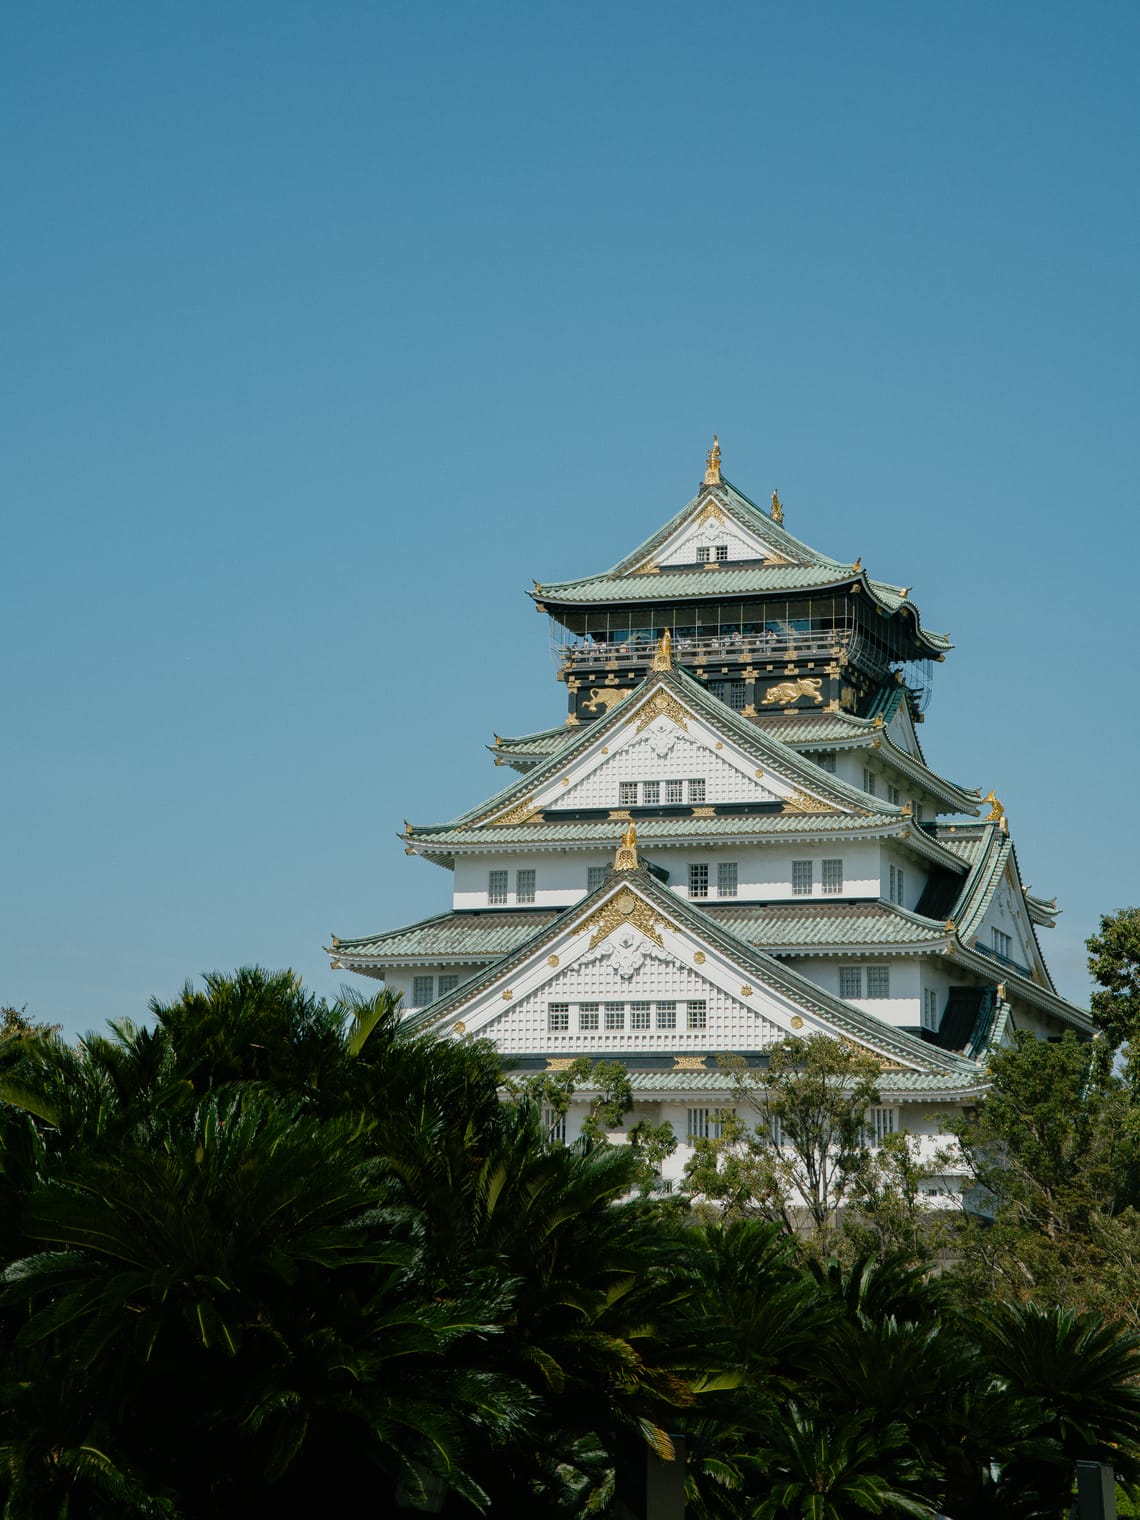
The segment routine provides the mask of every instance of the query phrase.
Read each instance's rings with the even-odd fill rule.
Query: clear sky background
[[[778,485],[790,532],[880,578],[911,586],[926,625],[955,638],[921,734],[934,769],[1003,798],[1026,881],[1066,910],[1043,944],[1063,993],[1087,996],[1083,943],[1102,913],[1136,901],[1138,351],[1140,347],[1140,8],[1132,3],[503,4],[76,4],[5,7],[0,24],[4,640],[0,998],[77,1032],[175,995],[186,977],[239,964],[293,965],[317,991],[337,990],[321,946],[443,910],[451,875],[402,853],[401,822],[441,822],[509,781],[482,746],[563,719],[546,630],[526,588],[607,568],[693,495],[715,429],[729,479],[760,502]]]

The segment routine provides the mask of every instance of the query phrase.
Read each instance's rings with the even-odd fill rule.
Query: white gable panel
[[[654,711],[654,697],[614,734],[581,753],[560,776],[551,779],[533,795],[535,809],[618,808],[621,782],[704,780],[707,804],[781,800],[792,797],[796,789],[788,781],[757,766],[754,758],[670,699]],[[683,801],[691,801],[687,789]]]
[[[710,559],[714,557],[717,545],[726,546],[728,561],[770,559],[775,558],[771,549],[759,539],[748,533],[726,515],[707,516],[702,513],[681,528],[663,548],[655,560],[661,567],[679,564],[691,564],[698,561],[698,549],[708,549]]]
[[[823,1018],[790,997],[751,978],[727,955],[673,923],[632,887],[624,883],[574,927],[535,953],[529,962],[509,971],[456,1010],[456,1032],[490,1038],[505,1053],[522,1053],[539,1049],[573,1055],[589,1051],[680,1051],[714,1053],[728,1049],[762,1049],[789,1034],[836,1033]],[[651,1028],[634,1028],[633,1003],[650,1003]],[[658,1003],[675,1003],[675,1028],[661,1027]],[[615,1021],[607,1029],[607,1003]],[[620,1004],[620,1028],[615,1019]]]
[[[987,950],[1000,950],[1022,966],[1027,967],[1044,975],[1044,968],[1024,903],[1023,895],[1015,883],[1012,867],[1007,865],[1002,881],[987,910],[977,934],[977,943]],[[1004,941],[995,941],[995,931],[1009,939],[1008,949],[1004,949]]]

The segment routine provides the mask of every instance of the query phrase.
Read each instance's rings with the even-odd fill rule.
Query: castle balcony
[[[1031,980],[1039,980],[1032,968],[1010,957],[983,943],[979,940],[972,947],[975,952],[1003,967]]]
[[[673,639],[674,660],[686,666],[725,661],[774,663],[798,660],[815,661],[836,659],[850,644],[850,635],[833,629],[820,631],[770,630],[760,633],[727,632],[705,635],[678,635]],[[577,674],[619,669],[648,669],[657,645],[657,636],[632,635],[610,641],[586,639],[555,645],[555,654],[561,666],[569,673]]]

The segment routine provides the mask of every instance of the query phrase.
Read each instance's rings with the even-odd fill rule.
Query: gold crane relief
[[[808,697],[821,706],[823,701],[821,693],[822,679],[817,677],[802,677],[792,681],[783,681],[769,688],[764,695],[761,705],[789,705],[796,702],[800,696]]]

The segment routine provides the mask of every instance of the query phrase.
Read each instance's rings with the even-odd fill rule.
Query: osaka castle
[[[952,1114],[984,1090],[987,1055],[1022,1029],[1046,1038],[1093,1031],[1086,1013],[1057,994],[1039,943],[1058,907],[1025,886],[1002,803],[939,774],[918,739],[936,668],[952,647],[947,635],[926,629],[909,589],[874,579],[862,565],[828,557],[790,533],[777,493],[761,508],[723,477],[715,439],[698,493],[611,569],[576,581],[535,583],[535,610],[550,621],[568,708],[563,725],[490,744],[494,764],[519,773],[507,786],[451,821],[406,824],[403,847],[451,873],[451,906],[424,921],[331,943],[332,964],[385,982],[418,1029],[491,1040],[515,1073],[564,1069],[580,1056],[625,1063],[636,1102],[626,1123],[670,1121],[679,1142],[663,1176],[680,1177],[694,1139],[711,1134],[734,1082],[726,1053],[743,1058],[761,1086],[769,1049],[789,1036],[829,1035],[868,1052],[879,1062],[881,1106],[867,1120],[871,1140],[903,1130],[933,1148]],[[573,1140],[593,1093],[583,1087],[561,1133]]]

